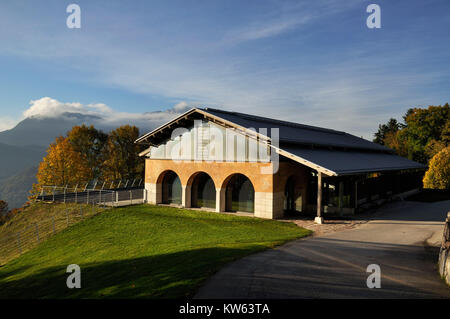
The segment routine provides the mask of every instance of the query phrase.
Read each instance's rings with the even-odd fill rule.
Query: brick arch
[[[195,179],[199,174],[203,173],[209,176],[212,180],[214,184],[215,188],[217,188],[217,183],[212,175],[206,170],[200,170],[202,171],[197,171],[191,174],[187,180],[185,184],[187,186],[192,187],[192,185]]]
[[[253,180],[247,174],[237,171],[227,175],[224,179],[223,177],[219,185],[222,186],[219,188],[224,189],[225,189],[227,185],[233,176],[238,175],[238,174],[241,175],[245,176],[250,182],[252,184],[253,188],[255,191],[256,192],[255,184]]]
[[[164,178],[169,172],[173,172],[176,175],[181,179],[180,175],[174,169],[168,168],[169,169],[164,169],[160,171],[155,172],[150,176],[146,174],[145,186],[146,192],[146,198],[147,202],[155,204],[159,204],[163,202],[162,187],[163,182]]]
[[[171,169],[166,169],[168,170],[165,170],[159,174],[156,180],[157,185],[158,184],[162,184],[164,178],[167,174],[171,172],[177,175],[180,179],[181,182],[181,178],[179,174],[175,171]]]
[[[202,171],[197,171],[191,174],[187,180],[185,186],[185,203],[184,203],[186,207],[200,207],[207,208],[216,209],[217,200],[216,187],[216,182],[209,172],[206,170],[200,170]],[[199,189],[198,179],[203,174],[207,176],[212,182],[212,188],[204,188],[202,193],[199,193]],[[200,198],[201,200],[202,204],[200,204]]]
[[[245,174],[239,173],[241,172],[237,172],[227,176],[223,181],[220,191],[221,211],[244,211],[254,213],[255,211],[255,200],[256,192],[254,184],[250,178]],[[233,192],[229,193],[228,185],[231,181],[233,177],[240,176],[238,175],[245,177],[249,182],[252,189],[252,193],[251,195],[252,201],[246,201],[242,202],[239,199],[237,205],[241,208],[235,209],[231,207],[233,202],[232,197]]]

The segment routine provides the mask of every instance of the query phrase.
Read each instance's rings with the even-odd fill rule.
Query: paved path
[[[278,248],[249,256],[227,265],[209,280],[197,293],[196,298],[450,298],[450,290],[439,277],[436,269],[438,248],[434,247],[440,244],[443,228],[443,222],[450,207],[450,201],[431,203],[424,203],[403,201],[389,204],[379,211],[371,221],[355,228],[321,236],[307,238],[291,242]],[[380,264],[382,276],[381,289],[368,289],[366,285],[367,274],[366,267],[370,264]]]

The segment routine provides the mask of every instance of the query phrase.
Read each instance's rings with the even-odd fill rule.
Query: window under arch
[[[176,173],[172,171],[168,171],[165,175],[162,182],[162,203],[167,204],[174,204],[181,205],[182,201],[182,190],[181,183],[180,179]]]
[[[231,178],[227,184],[226,189],[226,210],[232,212],[240,211],[254,213],[254,198],[255,194],[253,186],[251,182],[245,175],[239,174],[234,174]]]
[[[212,179],[208,174],[202,172],[196,175],[192,184],[191,195],[192,197],[191,200],[192,207],[216,208],[216,192],[215,185]]]

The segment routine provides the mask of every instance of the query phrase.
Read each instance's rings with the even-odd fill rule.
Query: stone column
[[[190,208],[192,204],[191,203],[191,186],[188,186],[182,185],[182,206],[186,208]]]
[[[226,208],[226,199],[225,195],[226,191],[226,188],[216,188],[216,207],[215,211],[218,212],[225,212]]]
[[[320,224],[324,223],[323,222],[322,211],[323,208],[322,205],[322,173],[320,172],[318,172],[318,181],[317,186],[318,184],[317,195],[317,216],[315,219],[315,223]]]
[[[145,189],[147,194],[146,198],[146,202],[152,204],[156,204],[161,203],[162,199],[162,195],[161,193],[162,189],[161,184],[147,183],[145,183]]]

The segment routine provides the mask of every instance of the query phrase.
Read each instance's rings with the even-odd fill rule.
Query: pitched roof
[[[339,147],[339,148],[358,149],[373,150],[378,151],[393,152],[392,150],[381,145],[371,142],[359,137],[340,131],[279,120],[257,116],[242,113],[225,111],[205,107],[204,111],[208,113],[224,119],[246,128],[253,128],[257,130],[261,128],[268,128],[268,135],[270,138],[270,128],[275,127],[279,128],[279,138],[280,142],[287,142],[297,144],[312,146]]]
[[[294,146],[280,147],[280,154],[290,158],[311,167],[306,162],[312,163],[319,170],[329,175],[352,175],[370,172],[377,172],[401,170],[416,169],[424,169],[426,166],[403,157],[392,154],[381,152],[350,151],[323,149],[314,149],[302,148]]]
[[[262,128],[267,128],[267,134],[258,133],[262,137],[270,139],[271,128],[279,128],[279,146],[269,145],[279,154],[329,175],[362,174],[360,173],[387,171],[392,170],[422,169],[427,166],[393,154],[393,150],[380,145],[341,131],[273,119],[236,112],[232,112],[209,108],[194,108],[165,124],[137,139],[135,143],[140,143],[154,139],[153,144],[158,144],[165,135],[159,134],[165,130],[171,129],[180,122],[192,117],[204,117],[221,122],[226,126],[230,126],[247,133],[246,129],[254,129],[258,131]]]

